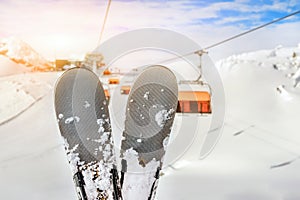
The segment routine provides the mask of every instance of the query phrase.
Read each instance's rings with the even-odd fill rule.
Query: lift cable
[[[265,24],[259,26],[244,32],[236,35],[234,36],[219,42],[209,46],[203,49],[209,49],[227,42],[239,37],[240,37],[247,34],[263,28],[270,25],[278,22],[295,15],[300,14],[300,10],[297,11],[290,14],[274,20]]]
[[[167,63],[174,60],[181,59],[190,55],[196,54],[200,55],[207,50],[215,47],[230,41],[245,35],[263,28],[270,25],[278,22],[295,15],[300,14],[300,10],[294,12],[279,18],[264,24],[249,30],[236,35],[221,41],[206,47],[199,50],[194,51],[181,55],[168,59],[164,60],[158,63]]]
[[[108,17],[109,9],[110,11],[111,0],[108,0],[108,2],[105,15],[101,30],[99,39],[98,44],[99,45],[100,45],[103,34],[105,27],[106,22]]]

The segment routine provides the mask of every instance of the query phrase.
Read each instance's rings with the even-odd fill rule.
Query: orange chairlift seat
[[[210,93],[206,91],[179,91],[178,96],[178,103],[177,112],[180,113],[192,113],[209,114],[212,112],[211,109],[211,100]]]
[[[104,92],[107,100],[109,101],[110,99],[110,93],[108,89],[104,89]]]
[[[192,87],[197,85],[201,87],[196,90],[192,90],[186,91],[187,90],[182,90],[178,92],[178,103],[177,112],[180,113],[193,113],[208,114],[212,113],[211,106],[211,88],[209,84],[204,81],[203,82],[202,73],[202,56],[208,53],[204,50],[200,50],[194,53],[199,56],[200,61],[198,67],[199,71],[199,75],[197,79],[195,80],[182,80],[178,83],[181,84],[186,84]],[[202,88],[204,87],[208,88],[206,89]]]
[[[107,75],[105,76],[110,75],[112,74],[110,70],[109,69],[105,69],[103,72],[103,75]]]
[[[128,95],[130,91],[131,87],[127,85],[123,85],[122,87],[121,85],[120,93],[126,95]]]
[[[120,82],[118,78],[111,78],[108,80],[109,84],[119,84]]]

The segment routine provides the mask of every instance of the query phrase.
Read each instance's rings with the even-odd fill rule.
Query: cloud
[[[70,52],[75,51],[75,52],[83,46],[84,51],[91,51],[92,45],[88,40],[93,40],[94,49],[97,44],[95,44],[98,38],[103,13],[101,13],[105,8],[105,4],[101,5],[97,5],[92,1],[38,1],[31,0],[27,1],[9,1],[9,3],[1,3],[0,8],[1,12],[0,17],[1,24],[0,31],[3,37],[13,35],[22,38],[44,54],[53,54],[61,54],[64,52],[60,48],[65,48],[67,52],[64,54],[66,55]]]
[[[265,15],[272,18],[272,14],[266,11],[279,12],[286,12],[286,9],[292,9],[300,3],[292,0],[284,2],[278,1],[274,1],[268,4],[259,4],[253,0],[238,0],[226,2],[214,2],[210,3],[197,1],[121,1],[113,0],[104,33],[103,40],[125,31],[141,28],[150,27],[165,28],[185,34],[200,43],[200,45],[205,46],[244,31],[256,25],[261,24],[266,20]],[[29,43],[46,57],[67,57],[71,54],[83,54],[94,49],[97,45],[106,7],[107,1],[102,1],[90,0],[82,1],[60,0],[30,0],[26,1],[14,0],[2,1],[0,5],[0,37],[15,36],[19,37]],[[264,48],[264,43],[270,43],[267,41],[254,43],[260,48]],[[239,46],[234,49],[237,51],[248,45],[254,46],[246,43],[250,41],[245,40],[245,46]],[[284,40],[293,41],[296,46],[297,42],[294,36]],[[291,30],[299,32],[299,28],[291,26]],[[233,51],[223,50],[227,53]],[[297,16],[292,21],[297,21]]]

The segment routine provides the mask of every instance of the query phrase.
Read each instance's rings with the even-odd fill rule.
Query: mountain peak
[[[26,65],[27,67],[44,68],[51,66],[49,62],[33,49],[30,45],[18,38],[14,37],[9,37],[7,38],[3,38],[0,42],[0,55],[3,55],[7,57],[17,63],[20,64]]]

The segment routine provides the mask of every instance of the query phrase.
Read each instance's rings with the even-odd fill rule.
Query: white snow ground
[[[8,78],[0,78],[0,100],[1,98],[0,105],[0,125],[7,123],[15,118],[19,115],[24,112],[31,107],[38,101],[45,97],[47,93],[49,93],[52,86],[46,82],[42,81],[35,77],[35,75],[30,76],[26,74],[22,74],[18,75],[12,76]]]
[[[300,86],[293,88],[293,80],[289,74],[295,73],[299,65],[300,49],[277,48],[276,50],[266,50],[233,56],[218,63],[224,83],[227,106],[226,120],[222,137],[212,154],[204,160],[196,160],[180,161],[175,165],[178,169],[169,168],[164,171],[165,175],[161,178],[158,191],[158,200],[196,200],[200,199],[211,200],[296,200],[300,199],[299,187],[300,183],[300,160],[296,160],[289,165],[271,169],[271,167],[298,158],[300,154],[299,118],[300,108]],[[53,105],[53,87],[59,74],[55,73],[30,73],[30,74],[6,77],[1,78],[2,96],[4,91],[11,95],[0,99],[0,102],[7,102],[9,97],[20,101],[19,96],[14,96],[9,88],[16,89],[12,82],[13,80],[18,81],[23,78],[52,86],[46,96],[16,118],[0,126],[0,193],[1,199],[16,200],[22,199],[35,200],[54,200],[77,199],[75,191],[56,122]],[[35,89],[29,89],[23,100],[30,99],[27,95],[34,96]],[[279,93],[276,87],[283,85],[284,92]],[[293,51],[298,55],[292,58]],[[197,150],[197,143],[192,147]]]
[[[0,77],[12,75],[28,72],[31,70],[31,69],[21,64],[18,64],[9,59],[9,58],[2,55],[0,55]]]

